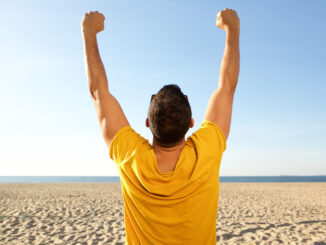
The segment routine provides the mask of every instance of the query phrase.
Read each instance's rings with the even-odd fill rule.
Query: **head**
[[[149,127],[153,135],[155,142],[162,146],[167,147],[172,147],[176,145],[184,140],[186,134],[190,127],[193,127],[194,123],[192,116],[191,108],[186,95],[183,94],[179,86],[172,84],[170,85],[166,85],[158,91],[158,93],[152,96],[150,106],[148,112],[148,117],[146,120],[146,126]]]

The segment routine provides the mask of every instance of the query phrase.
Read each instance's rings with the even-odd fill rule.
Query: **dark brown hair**
[[[159,90],[157,94],[153,95],[151,101],[148,113],[149,126],[156,141],[162,145],[166,145],[173,146],[173,144],[178,143],[185,135],[189,129],[190,124],[192,115],[191,108],[187,98],[183,93],[178,85],[171,84],[165,86]]]

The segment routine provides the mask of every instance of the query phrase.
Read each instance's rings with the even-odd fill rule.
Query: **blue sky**
[[[166,84],[177,83],[189,97],[196,126],[188,132],[187,137],[196,130],[202,120],[211,93],[217,88],[219,69],[224,49],[225,33],[215,26],[216,14],[225,7],[237,10],[241,22],[240,41],[240,75],[235,97],[231,130],[221,167],[220,175],[307,175],[326,174],[326,99],[325,71],[326,61],[325,1],[181,1],[173,0],[109,1],[61,1],[7,1],[2,3],[0,47],[0,148],[0,175],[118,175],[116,167],[109,158],[108,150],[102,137],[87,85],[84,68],[83,47],[80,25],[84,13],[95,9],[105,14],[105,30],[98,35],[101,56],[107,72],[110,90],[120,102],[132,127],[151,142],[151,134],[145,123],[150,96]]]

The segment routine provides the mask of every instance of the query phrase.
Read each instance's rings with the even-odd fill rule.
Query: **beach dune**
[[[123,205],[120,183],[47,183],[45,184],[0,184],[0,244],[124,244],[125,240]],[[326,183],[221,183],[218,215],[216,224],[217,238],[217,244],[305,244],[326,245]]]

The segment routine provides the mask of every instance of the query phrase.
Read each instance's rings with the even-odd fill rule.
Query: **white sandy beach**
[[[123,205],[120,183],[75,183],[71,184],[0,184],[0,244],[124,244],[125,232],[124,228]],[[218,217],[216,227],[218,244],[312,244],[319,245],[326,244],[326,183],[221,183]]]

